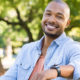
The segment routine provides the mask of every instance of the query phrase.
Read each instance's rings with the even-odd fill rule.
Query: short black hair
[[[70,9],[67,3],[66,3],[62,0],[51,0],[58,3],[64,4]]]

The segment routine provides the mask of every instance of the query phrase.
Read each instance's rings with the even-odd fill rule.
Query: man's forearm
[[[58,74],[56,69],[50,69],[48,70],[40,72],[42,73],[37,73],[34,75],[32,80],[46,80],[58,78],[57,77]],[[73,77],[74,67],[70,65],[65,65],[67,66],[60,66],[61,73],[61,77],[68,78],[72,78]]]
[[[74,67],[70,65],[66,65],[64,66],[60,66],[61,73],[61,77],[68,78],[73,78]]]
[[[70,65],[63,65],[65,66],[60,66],[60,77],[68,78],[72,79],[70,78],[73,78],[74,67]],[[58,73],[56,69],[51,69],[49,70],[48,70],[44,73],[47,75],[47,79],[53,79],[58,77]]]

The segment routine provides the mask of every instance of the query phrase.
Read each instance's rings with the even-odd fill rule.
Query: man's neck
[[[42,49],[42,55],[45,56],[48,48],[53,40],[56,40],[50,37],[46,36],[45,37],[43,41],[42,47],[41,51]]]
[[[52,38],[48,36],[45,36],[44,43],[43,47],[48,48],[54,39],[55,41],[55,38]]]

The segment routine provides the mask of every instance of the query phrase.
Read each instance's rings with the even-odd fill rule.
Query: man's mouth
[[[47,29],[51,31],[56,30],[58,28],[60,28],[56,25],[49,24],[45,24]]]

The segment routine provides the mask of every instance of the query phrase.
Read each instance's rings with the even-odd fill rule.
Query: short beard
[[[45,36],[46,34],[47,36],[55,39],[56,38],[60,36],[56,34],[52,34],[45,32]]]
[[[57,34],[53,34],[49,33],[44,30],[43,31],[45,34],[47,36],[54,39],[58,38],[62,33]]]

